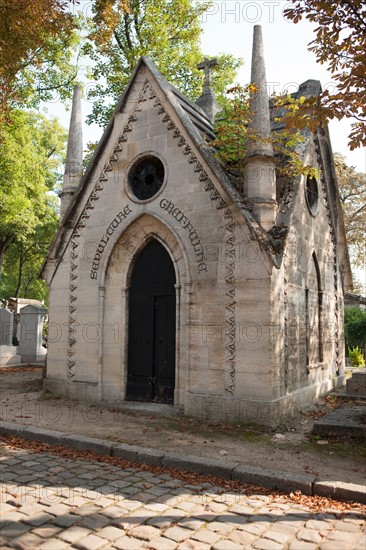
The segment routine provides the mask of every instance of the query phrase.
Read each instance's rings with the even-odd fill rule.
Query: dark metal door
[[[155,240],[149,243],[141,252],[133,269],[129,292],[128,373],[127,382],[126,399],[172,403],[174,398],[175,370],[175,278],[174,267],[169,255],[163,246]]]

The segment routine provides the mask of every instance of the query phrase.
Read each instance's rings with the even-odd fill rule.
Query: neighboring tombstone
[[[13,313],[9,309],[5,308],[0,308],[0,346],[12,346],[13,330]]]
[[[41,301],[34,299],[15,297],[10,297],[5,306],[14,314],[13,323],[13,334],[12,345],[19,346],[20,316],[20,312],[25,306],[30,305],[43,306],[43,301]]]
[[[12,345],[13,335],[13,313],[9,309],[5,308],[0,308],[0,367],[19,365],[20,361],[20,357],[17,353],[17,348]]]
[[[346,394],[349,398],[353,398],[366,399],[366,368],[362,368],[364,369],[355,370],[352,374],[351,378],[347,379],[346,384]]]
[[[37,362],[45,362],[47,350],[42,345],[42,331],[45,318],[48,310],[42,306],[34,305],[29,305],[22,308],[20,315],[19,348],[19,354],[21,355],[22,363]]]

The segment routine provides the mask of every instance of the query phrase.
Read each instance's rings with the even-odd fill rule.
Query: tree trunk
[[[26,284],[24,294],[24,298],[28,298],[28,293],[30,285],[32,282],[34,278],[35,277],[29,276]]]
[[[0,250],[0,281],[1,279],[2,269],[4,254],[5,250],[4,252],[1,248]]]
[[[2,269],[5,253],[8,247],[12,241],[13,240],[13,236],[8,235],[10,236],[5,236],[0,238],[0,281],[1,279]]]
[[[18,298],[22,280],[23,264],[23,248],[21,244],[20,246],[20,254],[19,261],[18,278],[17,285],[15,293],[15,297]]]

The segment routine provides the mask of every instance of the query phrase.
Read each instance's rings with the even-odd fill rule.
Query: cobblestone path
[[[81,550],[146,548],[159,550],[182,549],[195,549],[234,550],[238,549],[289,550],[362,550],[366,549],[365,516],[355,510],[341,512],[331,509],[318,512],[284,497],[258,493],[253,495],[239,494],[211,484],[190,485],[169,475],[123,468],[103,462],[91,462],[80,458],[70,459],[51,453],[37,453],[0,444],[1,458],[1,548],[24,548],[56,550],[66,548],[76,548]]]

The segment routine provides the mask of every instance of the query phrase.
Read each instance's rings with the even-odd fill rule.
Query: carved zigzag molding
[[[67,375],[70,380],[75,376],[75,347],[76,341],[75,337],[77,298],[78,268],[78,250],[81,231],[86,227],[88,219],[108,179],[107,173],[113,170],[113,165],[118,159],[118,154],[123,151],[124,144],[128,139],[128,134],[132,131],[133,125],[138,119],[138,114],[142,109],[140,104],[145,101],[150,100],[154,101],[153,105],[163,122],[167,126],[167,130],[172,132],[173,138],[177,140],[178,147],[182,148],[184,156],[188,156],[188,161],[193,167],[194,172],[198,174],[199,181],[203,184],[204,190],[208,192],[211,200],[215,202],[218,210],[222,211],[225,225],[225,279],[227,287],[226,294],[225,339],[226,358],[225,365],[226,378],[225,385],[225,391],[233,394],[235,389],[236,324],[236,292],[235,271],[236,255],[235,222],[231,211],[217,190],[185,139],[165,109],[150,83],[146,81],[136,104],[114,148],[111,156],[105,165],[99,178],[94,187],[74,229],[71,239],[72,260],[70,266],[69,305],[69,328],[67,358]]]

